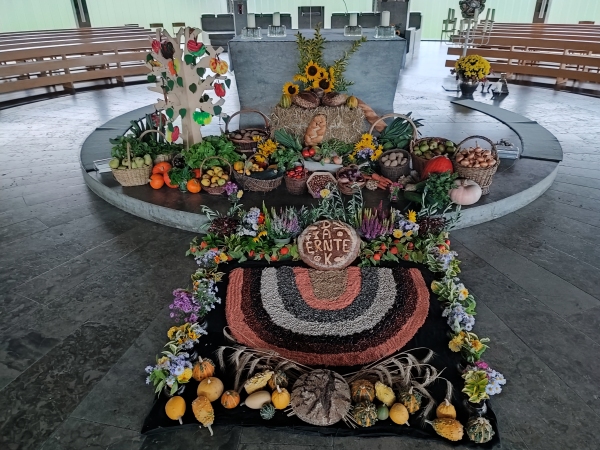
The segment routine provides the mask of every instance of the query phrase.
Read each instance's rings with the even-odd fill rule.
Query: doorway
[[[84,28],[91,27],[91,22],[89,17],[87,5],[86,0],[71,0],[72,2],[74,12],[77,23],[79,28]]]
[[[546,23],[549,11],[551,0],[536,0],[536,4],[533,19],[533,23]]]

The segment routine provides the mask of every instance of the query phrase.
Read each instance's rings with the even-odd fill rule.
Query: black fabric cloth
[[[318,427],[303,422],[295,416],[289,417],[285,411],[277,411],[274,418],[268,421],[261,418],[258,410],[252,410],[244,406],[228,410],[218,400],[212,403],[215,413],[214,428],[223,425],[258,426],[289,430],[294,432],[313,433],[324,435],[370,437],[395,436],[408,436],[418,438],[446,440],[436,434],[431,425],[423,423],[413,414],[409,420],[410,426],[401,426],[393,423],[390,419],[378,422],[372,427],[351,429],[343,421],[328,427]],[[450,329],[442,315],[443,307],[431,290],[429,312],[426,322],[406,346],[397,350],[408,351],[412,349],[426,348],[434,351],[435,355],[430,364],[443,371],[442,376],[452,383],[454,390],[452,402],[457,412],[457,418],[464,426],[474,413],[470,408],[465,396],[461,393],[464,383],[461,377],[462,361],[460,355],[449,350]],[[201,337],[196,349],[203,358],[212,358],[217,366],[215,376],[222,380],[226,390],[233,387],[234,372],[222,372],[213,354],[217,348],[224,345],[232,345],[223,336],[223,329],[226,325],[224,304],[227,285],[227,274],[236,267],[250,267],[307,266],[301,262],[274,262],[269,265],[259,261],[250,261],[242,264],[234,263],[219,266],[219,270],[227,273],[218,288],[223,302],[207,315],[208,327],[208,335]],[[160,432],[164,428],[184,426],[199,426],[192,412],[191,403],[196,397],[197,382],[192,379],[186,386],[181,396],[185,399],[187,406],[182,425],[177,421],[170,420],[166,415],[164,407],[169,398],[163,393],[157,398],[142,427],[143,434]],[[456,444],[469,445],[480,448],[495,448],[500,446],[500,436],[496,418],[488,399],[485,417],[490,420],[495,432],[493,439],[485,444],[475,444],[466,437]],[[385,266],[415,267],[420,270],[428,288],[435,276],[421,265],[408,262],[403,262]],[[438,381],[429,387],[429,391],[439,404],[445,398],[446,382]],[[353,367],[326,367],[343,375],[358,370],[360,366]],[[418,357],[425,356],[426,350],[415,350],[411,352]],[[242,388],[241,397],[243,402],[246,395]],[[149,395],[153,392],[149,386]],[[433,411],[431,419],[436,415]]]

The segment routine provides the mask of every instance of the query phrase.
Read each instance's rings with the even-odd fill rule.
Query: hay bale
[[[325,115],[327,119],[327,125],[324,140],[338,139],[346,143],[354,143],[360,140],[362,134],[365,130],[365,117],[363,111],[359,108],[351,109],[346,106],[334,107],[321,106],[313,109],[304,109],[294,105],[289,108],[283,108],[279,106],[274,107],[271,114],[271,123],[272,137],[277,129],[282,129],[295,136],[303,141],[306,130],[313,117],[319,114]]]

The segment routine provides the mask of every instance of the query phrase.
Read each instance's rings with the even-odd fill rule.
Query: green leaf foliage
[[[197,91],[197,85],[194,83],[193,83],[188,86],[190,87],[188,87],[191,92],[194,93]]]
[[[189,65],[191,65],[195,63],[195,59],[196,59],[193,55],[189,54],[186,54],[184,57],[184,62]]]
[[[202,142],[193,145],[186,151],[182,152],[187,165],[192,168],[208,168],[214,166],[223,166],[224,162],[210,157],[218,156],[223,158],[231,164],[242,159],[241,155],[235,150],[235,145],[224,135],[220,136],[208,136],[204,138]]]
[[[147,76],[147,81],[150,82],[156,82],[156,80],[157,80],[155,75],[153,74],[151,74]]]

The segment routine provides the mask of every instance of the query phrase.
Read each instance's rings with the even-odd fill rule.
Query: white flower
[[[149,385],[151,382],[150,377],[146,377],[146,381],[145,379],[147,385]]]

